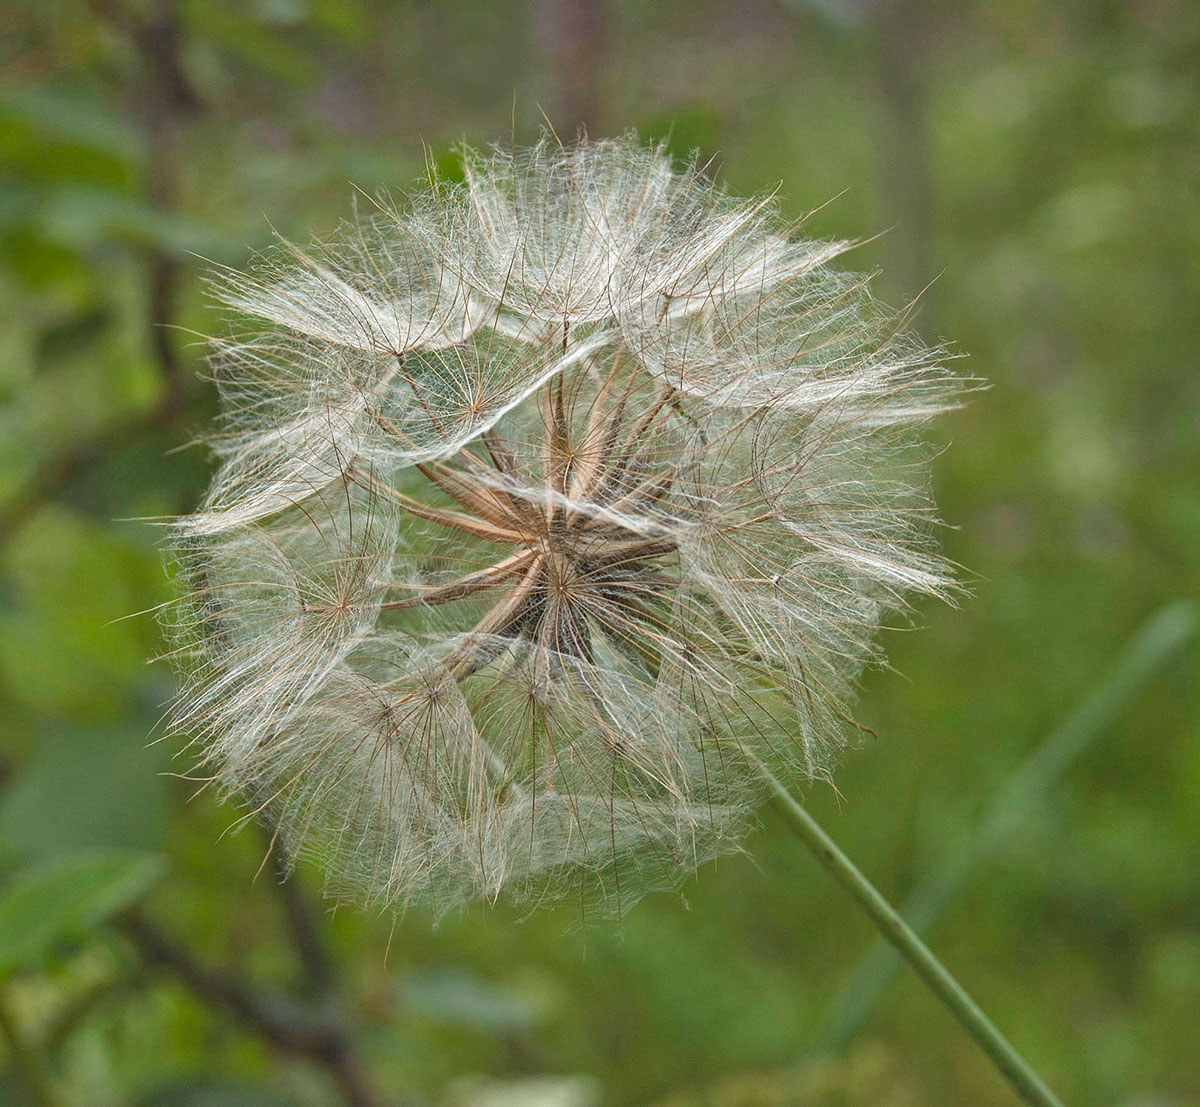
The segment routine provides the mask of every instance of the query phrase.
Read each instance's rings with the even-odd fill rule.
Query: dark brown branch
[[[175,0],[156,0],[150,15],[141,16],[115,0],[88,0],[94,13],[133,43],[140,61],[140,104],[147,144],[147,193],[154,207],[167,214],[179,206],[181,175],[179,161],[179,145],[185,120],[199,111],[202,103],[183,67],[181,30]],[[157,247],[149,253],[148,341],[161,368],[166,388],[164,406],[177,408],[184,385],[183,367],[168,326],[175,316],[181,272],[178,259],[172,252]]]
[[[152,923],[137,911],[131,911],[120,920],[120,928],[148,963],[173,975],[210,1006],[224,1008],[282,1052],[303,1056],[325,1058],[330,1050],[330,1042],[336,1031],[284,997],[268,997],[250,989],[235,979],[201,965],[183,945],[167,937]]]
[[[144,70],[145,94],[145,125],[148,143],[148,172],[147,189],[152,203],[162,212],[172,212],[179,206],[180,182],[179,147],[184,119],[198,111],[201,103],[184,70],[181,58],[182,42],[175,0],[158,0],[153,16],[142,25],[136,36]],[[149,259],[150,279],[148,313],[150,328],[149,341],[162,370],[167,391],[166,404],[173,405],[184,387],[184,370],[168,326],[176,314],[181,272],[177,256],[165,250],[155,249]]]
[[[123,915],[118,926],[148,964],[171,974],[208,1005],[225,1009],[279,1051],[318,1063],[332,1075],[349,1107],[376,1107],[381,1101],[358,1066],[351,1039],[341,1022],[324,1013],[317,1014],[285,997],[261,993],[230,977],[200,964],[186,947],[164,935],[153,923],[135,909]]]

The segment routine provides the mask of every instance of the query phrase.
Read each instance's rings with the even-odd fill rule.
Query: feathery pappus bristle
[[[225,414],[213,444],[221,461],[204,504],[178,523],[175,547],[186,592],[175,615],[176,655],[185,674],[172,725],[196,743],[205,776],[275,826],[287,855],[319,857],[331,893],[370,906],[425,906],[436,914],[478,898],[532,904],[574,893],[603,912],[621,913],[647,891],[676,885],[706,859],[734,850],[763,797],[761,765],[786,782],[824,777],[844,736],[848,700],[861,667],[876,657],[880,619],[920,593],[949,597],[953,585],[929,537],[935,524],[916,427],[951,404],[961,382],[871,295],[865,279],[830,266],[846,246],[797,237],[767,201],[733,199],[703,173],[631,138],[464,155],[465,177],[347,223],[334,241],[305,251],[283,244],[247,274],[222,272],[211,283],[238,323],[212,350]]]

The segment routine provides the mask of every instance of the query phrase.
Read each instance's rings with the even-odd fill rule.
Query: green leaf
[[[167,594],[158,559],[152,550],[122,541],[113,531],[57,505],[43,510],[17,535],[0,557],[12,599],[11,608],[0,608],[0,663],[7,695],[51,717],[90,723],[117,715],[133,689],[146,681],[145,658],[159,647],[156,628],[150,615],[128,619],[129,613],[147,610]]]
[[[60,941],[78,935],[139,899],[162,873],[163,862],[157,855],[111,851],[77,854],[21,871],[0,893],[0,976],[40,960]]]
[[[167,750],[161,745],[147,745],[148,723],[134,719],[116,726],[64,727],[51,732],[40,741],[0,799],[0,842],[27,863],[81,849],[109,848],[154,851],[160,846],[166,821],[167,781],[162,772],[169,762]]]
[[[409,1009],[424,1019],[449,1024],[456,1024],[487,1032],[497,1033],[524,1030],[536,1026],[544,1013],[535,999],[488,982],[466,970],[449,966],[442,968],[427,968],[412,973],[404,978],[400,990]]]
[[[90,89],[48,86],[37,88],[18,88],[8,91],[0,100],[0,119],[20,119],[44,137],[89,148],[120,160],[137,160],[142,156],[141,141],[126,122]]]
[[[235,13],[232,9],[208,12],[201,8],[193,14],[193,28],[213,43],[248,62],[263,73],[296,87],[301,87],[313,80],[319,71],[317,61],[313,53],[269,25],[258,22],[253,17]]]
[[[80,185],[60,187],[50,193],[38,216],[38,228],[49,240],[74,249],[92,249],[114,240],[140,247],[149,246],[177,255],[196,253],[211,255],[219,252],[224,246],[220,236],[210,227],[184,216],[161,211],[141,197],[124,191]]]

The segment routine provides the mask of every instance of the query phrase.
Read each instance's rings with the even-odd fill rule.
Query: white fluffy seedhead
[[[366,904],[442,910],[503,894],[527,905],[567,894],[617,913],[649,890],[674,885],[706,858],[731,850],[762,799],[762,766],[787,781],[826,775],[860,666],[873,657],[880,618],[915,593],[948,594],[947,572],[928,541],[934,521],[910,431],[949,402],[958,382],[871,297],[864,280],[829,268],[844,246],[791,237],[768,203],[732,200],[693,166],[678,171],[662,151],[621,140],[466,155],[466,179],[344,227],[334,243],[308,253],[283,247],[251,273],[217,277],[218,297],[241,318],[241,330],[215,344],[213,363],[226,401],[220,467],[201,511],[178,524],[186,588],[178,653],[188,674],[174,722],[200,745],[209,775],[277,826],[287,853],[319,856],[332,891]]]

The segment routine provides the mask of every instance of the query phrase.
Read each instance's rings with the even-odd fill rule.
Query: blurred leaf
[[[209,7],[199,7],[192,14],[195,29],[210,41],[219,44],[232,54],[239,56],[262,72],[289,84],[300,86],[310,82],[318,71],[316,59],[305,49],[291,40],[282,28],[258,21],[234,6],[227,8],[215,5]]]
[[[814,15],[827,25],[840,32],[857,31],[871,10],[870,6],[857,4],[846,0],[784,0],[784,5],[800,15]]]
[[[38,190],[32,187],[23,179],[15,179],[7,174],[0,173],[0,230],[6,231],[10,228],[24,225],[36,211],[38,203]]]
[[[83,182],[128,188],[133,187],[138,175],[135,164],[139,152],[135,139],[116,117],[108,115],[94,95],[32,90],[11,94],[0,100],[0,166],[31,182]]]
[[[23,121],[43,135],[74,143],[122,160],[141,156],[140,141],[128,125],[88,88],[41,87],[12,90],[0,99],[0,118]]]
[[[61,729],[40,743],[0,798],[0,842],[23,859],[31,861],[87,847],[156,850],[161,842],[166,821],[167,781],[161,774],[168,757],[161,746],[147,746],[147,726],[132,721],[117,726]]]
[[[160,857],[144,853],[94,852],[73,855],[20,872],[0,893],[0,976],[42,958],[57,942],[79,934],[140,898],[160,875],[164,866]]]
[[[65,187],[57,190],[47,201],[37,216],[37,225],[49,240],[77,249],[90,249],[112,239],[140,246],[151,246],[173,253],[215,253],[221,248],[221,238],[212,229],[185,217],[164,212],[135,194],[93,187]]]
[[[465,171],[460,144],[433,147],[430,151],[429,159],[433,166],[440,181],[450,183],[461,183],[465,181]]]
[[[448,1090],[447,1107],[505,1107],[516,1104],[526,1107],[598,1107],[602,1100],[601,1086],[593,1075],[538,1075],[513,1079],[499,1080],[468,1076],[454,1082]]]
[[[18,389],[34,376],[40,341],[37,327],[31,324],[27,307],[17,292],[14,283],[0,275],[0,403],[10,402]],[[15,420],[10,407],[8,417],[0,422],[6,433],[4,447],[0,449],[0,468],[4,465],[5,457],[15,435],[11,433]]]
[[[0,213],[0,254],[9,269],[25,284],[35,289],[52,289],[59,293],[68,284],[82,284],[87,278],[85,266],[76,252],[59,244],[48,242],[36,229],[34,223],[23,221],[14,226],[4,228],[4,216]]]
[[[371,23],[367,11],[353,0],[318,0],[313,5],[311,20],[315,24],[325,28],[338,37],[348,41],[360,40],[370,33]]]
[[[166,591],[157,557],[149,550],[135,550],[114,539],[110,532],[61,508],[44,510],[27,525],[3,553],[17,605],[13,611],[0,610],[0,660],[10,692],[27,703],[40,706],[54,718],[71,717],[88,721],[114,714],[130,687],[144,679],[144,658],[156,648],[157,638],[151,618],[131,619],[125,617],[157,601]]]
[[[401,993],[409,1008],[420,1017],[447,1023],[456,1023],[483,1031],[495,1033],[527,1029],[537,1024],[543,1012],[536,1002],[507,988],[496,986],[461,968],[445,967],[425,969],[407,976],[401,984]]]

